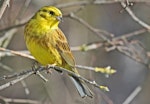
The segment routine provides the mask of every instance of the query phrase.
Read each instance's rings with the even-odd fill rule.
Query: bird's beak
[[[61,22],[63,20],[62,16],[57,16],[56,19]]]

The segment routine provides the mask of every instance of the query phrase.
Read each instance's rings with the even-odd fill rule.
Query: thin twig
[[[16,17],[17,17],[15,20],[15,22],[22,19],[20,18],[26,13],[24,12],[28,9],[30,2],[31,4],[31,0],[25,0],[24,3],[23,7],[22,5],[21,7]]]
[[[84,44],[80,46],[77,46],[71,47],[71,51],[80,51],[84,52],[96,49],[98,49],[98,48],[103,46],[104,44],[104,42],[95,42],[88,44]]]
[[[7,83],[0,86],[0,90],[2,90],[11,86],[25,79],[34,73],[35,72],[30,72],[27,74],[23,75],[20,77]]]
[[[44,82],[47,82],[49,80],[47,79],[38,71],[36,71],[36,75],[40,77]]]
[[[99,37],[105,41],[108,41],[108,38],[105,36],[113,37],[114,35],[106,31],[98,29],[95,28],[90,25],[85,21],[77,16],[72,12],[67,16],[77,21],[86,27],[91,31],[98,35]],[[107,36],[102,35],[105,34]],[[101,34],[102,32],[103,34]]]
[[[114,41],[126,38],[130,38],[135,36],[140,35],[148,31],[147,29],[143,28],[144,29],[140,29],[127,34],[124,34],[120,36],[113,38]]]
[[[0,33],[2,33],[10,30],[16,28],[20,28],[20,27],[25,25],[27,23],[25,22],[23,23],[22,23],[8,27],[4,28],[5,29],[0,29]]]
[[[88,4],[91,3],[87,0],[85,1],[86,0],[82,1],[72,2],[61,4],[56,5],[56,7],[61,8],[70,7],[75,6],[79,6]]]
[[[22,79],[21,83],[25,91],[25,94],[28,95],[30,94],[30,91],[28,87],[27,86],[26,82],[23,80]]]
[[[125,6],[127,5],[123,2],[121,2],[122,7],[125,8],[125,9],[132,18],[132,19],[142,26],[143,27],[149,30],[150,30],[150,26],[149,25],[145,23],[136,16],[128,6]]]
[[[13,29],[8,31],[0,38],[0,45],[1,47],[5,47],[6,48],[10,42],[12,38],[17,31],[17,29]]]
[[[121,2],[124,0],[95,0],[94,3],[95,4],[109,4]],[[145,3],[149,3],[150,1],[148,0],[127,0],[130,2],[134,2]]]
[[[1,19],[4,12],[7,7],[8,5],[9,7],[9,4],[10,0],[4,0],[1,8],[0,9],[0,19]]]
[[[3,68],[3,69],[8,71],[11,72],[13,71],[13,69],[6,65],[2,63],[0,63],[0,67]]]
[[[31,55],[30,55],[22,53],[15,51],[7,49],[0,47],[0,51],[7,52],[8,52],[15,55],[28,58],[31,59],[35,60],[34,59]]]
[[[0,99],[6,103],[4,104],[15,103],[21,104],[19,103],[23,104],[21,103],[28,104],[41,104],[41,102],[33,100],[25,99],[18,99],[12,98],[8,98],[1,96],[0,95]]]
[[[137,86],[139,87],[136,87],[134,91],[130,94],[122,104],[130,104],[135,97],[139,94],[142,89],[141,86]]]

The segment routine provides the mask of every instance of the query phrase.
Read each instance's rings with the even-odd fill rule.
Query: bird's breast
[[[62,59],[54,44],[55,44],[54,37],[50,34],[52,33],[45,33],[45,35],[31,35],[31,32],[30,35],[26,34],[26,44],[28,49],[38,62],[42,64],[43,65],[52,64],[61,65],[62,63]]]

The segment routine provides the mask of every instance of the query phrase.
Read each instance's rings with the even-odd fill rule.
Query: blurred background
[[[150,97],[150,77],[149,66],[150,34],[147,30],[149,29],[138,22],[142,21],[146,24],[150,24],[150,2],[146,0],[83,0],[0,0],[0,6],[2,11],[2,9],[6,1],[9,3],[0,19],[0,46],[12,50],[26,52],[26,48],[24,38],[24,23],[28,21],[34,14],[37,11],[43,6],[50,5],[54,5],[61,9],[64,15],[63,22],[59,26],[66,36],[69,42],[75,58],[78,65],[83,65],[93,67],[105,67],[110,66],[118,72],[108,77],[104,74],[93,72],[95,71],[83,70],[79,70],[81,75],[90,80],[95,81],[99,84],[108,86],[110,90],[109,92],[105,92],[89,84],[88,85],[94,93],[94,99],[86,98],[82,99],[78,94],[74,86],[68,78],[67,75],[62,75],[54,70],[52,74],[41,73],[50,81],[45,82],[35,75],[33,75],[14,85],[0,91],[0,103],[3,104],[149,104],[150,102],[149,95]],[[34,62],[33,60],[18,56],[11,56],[0,50],[0,78],[5,75],[11,75],[31,68]],[[94,49],[85,50],[76,50],[76,46],[88,48],[88,46],[92,44],[98,46]],[[0,85],[2,85],[16,78],[5,80],[0,79]],[[134,14],[139,20],[135,21],[133,17]],[[130,10],[133,14],[129,15]],[[125,7],[121,6],[125,3]],[[129,8],[129,11],[125,10]]]

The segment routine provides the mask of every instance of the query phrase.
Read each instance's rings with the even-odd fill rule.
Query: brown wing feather
[[[64,59],[66,63],[73,67],[75,66],[75,63],[74,58],[70,49],[69,45],[65,36],[61,30],[59,29],[56,30],[58,36],[57,40],[58,39],[56,42],[56,47],[63,59],[63,61]]]

